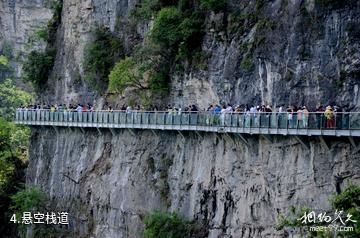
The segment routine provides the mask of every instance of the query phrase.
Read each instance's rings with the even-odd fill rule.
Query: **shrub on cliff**
[[[5,81],[0,84],[0,116],[1,116],[9,121],[13,120],[15,113],[16,108],[20,107],[22,105],[27,105],[33,102],[34,96],[16,87],[12,81],[13,80],[7,79]]]
[[[136,65],[136,62],[131,58],[126,58],[124,59],[119,61],[112,70],[109,75],[109,92],[114,93],[123,93],[124,90],[128,87],[143,89],[144,87],[142,84],[142,76],[138,69]]]
[[[227,0],[200,0],[201,6],[206,9],[209,10],[216,12],[219,12],[225,9],[227,5]]]
[[[2,224],[0,227],[0,234],[4,237],[16,237],[16,226],[9,221],[12,213],[9,208],[11,203],[11,199],[10,197],[16,193],[25,181],[25,173],[26,163],[24,160],[24,151],[27,146],[30,129],[16,126],[12,123],[5,120],[0,116],[0,202],[0,223]]]
[[[181,37],[181,33],[179,25],[181,24],[182,20],[181,12],[177,8],[173,7],[168,7],[160,10],[154,22],[154,25],[152,30],[151,35],[154,40],[160,44],[165,48],[170,47],[176,44],[180,41]]]
[[[8,60],[6,56],[2,55],[0,55],[0,65],[7,66],[8,64]]]
[[[43,88],[46,83],[50,73],[54,65],[55,53],[54,51],[47,51],[43,52],[33,51],[29,54],[27,61],[24,64],[23,69],[26,82],[27,81],[32,82],[34,86],[38,89]]]
[[[175,6],[178,4],[179,0],[143,0],[139,6],[132,12],[132,15],[138,19],[147,20],[151,19],[161,8],[169,6]]]
[[[159,211],[155,211],[145,217],[145,221],[146,228],[144,231],[144,236],[147,238],[177,238],[202,237],[206,237],[206,230],[202,227],[195,223],[187,220],[179,216],[178,214]]]
[[[86,47],[85,52],[84,63],[85,79],[89,84],[92,88],[100,92],[106,88],[108,81],[108,76],[112,67],[113,67],[115,63],[122,55],[123,49],[122,41],[118,38],[110,33],[107,29],[103,28],[96,28],[93,33],[94,40]]]

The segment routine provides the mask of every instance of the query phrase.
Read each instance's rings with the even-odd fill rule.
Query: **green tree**
[[[15,194],[11,196],[11,204],[10,209],[12,214],[15,214],[15,216],[11,215],[12,223],[16,220],[21,221],[21,218],[24,212],[29,212],[33,213],[38,212],[45,213],[46,209],[46,203],[48,199],[45,193],[40,189],[36,187],[29,187],[31,188],[26,188],[19,191]],[[18,232],[21,237],[26,237],[26,233],[27,225],[23,224],[17,224]],[[38,226],[34,229],[37,234],[39,229],[39,228]],[[11,225],[16,226],[15,223]],[[52,236],[45,236],[48,237],[54,237]],[[44,230],[41,227],[40,230]]]
[[[135,9],[132,13],[133,16],[139,19],[146,20],[150,20],[161,8],[169,6],[175,6],[178,4],[179,0],[143,0],[140,6]]]
[[[201,6],[206,9],[209,10],[211,10],[215,12],[219,12],[225,9],[227,5],[227,0],[200,0]]]
[[[168,91],[169,89],[169,77],[167,73],[159,71],[160,72],[151,72],[149,80],[149,88],[150,88],[152,92],[163,93]]]
[[[12,203],[11,208],[13,212],[14,212],[20,217],[23,212],[28,212],[39,211],[40,209],[45,207],[45,203],[47,199],[46,195],[40,189],[36,187],[31,187],[33,188],[29,188],[19,191],[15,194],[11,196]]]
[[[27,61],[24,64],[23,69],[26,82],[27,81],[32,82],[35,87],[39,90],[46,85],[49,75],[52,70],[54,65],[55,53],[54,51],[47,51],[43,52],[33,51],[29,54]]]
[[[91,87],[101,93],[107,87],[108,83],[108,76],[116,61],[122,56],[123,48],[121,40],[104,28],[98,28],[93,31],[94,41],[87,46],[85,50],[84,67],[85,74],[84,76],[85,80],[89,83]]]
[[[131,87],[141,89],[145,89],[145,87],[142,82],[143,80],[142,74],[140,73],[136,63],[132,58],[128,57],[118,62],[110,73],[109,76],[109,92],[116,93],[123,93],[123,92],[126,88]]]
[[[144,221],[146,228],[144,231],[144,236],[147,238],[176,238],[201,237],[205,237],[205,232],[203,232],[202,228],[193,222],[186,220],[175,213],[171,213],[159,211],[155,211],[150,214],[146,216]]]
[[[333,208],[339,211],[344,211],[344,213],[352,215],[351,219],[357,221],[356,223],[349,223],[345,225],[349,225],[353,227],[355,231],[343,232],[338,235],[340,237],[346,237],[353,238],[360,237],[360,186],[357,185],[350,181],[349,180],[347,187],[339,194],[333,195],[329,200]]]
[[[0,79],[1,81],[8,76],[8,74],[10,70],[8,59],[6,56],[2,55],[0,55]]]
[[[14,143],[14,133],[22,129],[0,117],[0,202],[0,223],[2,224],[0,227],[0,233],[4,237],[15,237],[16,231],[15,226],[9,223],[11,213],[9,208],[11,203],[11,196],[16,193],[25,181],[25,173],[24,173],[26,165],[25,157],[21,155],[23,152],[23,147],[27,148],[27,141],[21,141],[23,140],[17,141],[21,144]],[[29,131],[24,132],[28,134]]]
[[[13,120],[13,119],[15,115],[16,108],[20,107],[22,105],[27,105],[33,103],[34,99],[34,96],[29,93],[22,90],[16,87],[13,83],[11,79],[7,79],[2,83],[0,85],[0,116],[4,118],[9,121]]]
[[[175,7],[167,7],[160,10],[155,19],[153,28],[151,32],[151,35],[154,41],[158,43],[166,49],[167,48],[177,44],[181,39],[181,30],[179,26],[182,21],[182,16],[180,11]]]
[[[0,65],[7,66],[8,64],[8,60],[6,56],[2,55],[0,55]]]

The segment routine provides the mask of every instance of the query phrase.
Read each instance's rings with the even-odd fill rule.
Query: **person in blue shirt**
[[[216,114],[219,114],[221,111],[221,107],[218,105],[216,105],[213,111],[215,115]]]

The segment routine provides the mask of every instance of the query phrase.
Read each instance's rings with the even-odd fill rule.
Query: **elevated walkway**
[[[309,117],[304,120],[297,120],[297,115],[295,112],[290,121],[287,113],[258,113],[254,114],[244,113],[236,113],[216,114],[205,112],[135,112],[127,113],[123,111],[105,111],[83,112],[70,111],[56,112],[51,112],[47,110],[18,110],[16,113],[15,123],[20,125],[37,126],[69,127],[90,128],[106,128],[115,129],[120,128],[162,130],[189,131],[246,134],[281,135],[315,136],[360,137],[360,113],[338,113],[334,115],[332,128],[327,128],[327,121],[323,113],[309,113]]]

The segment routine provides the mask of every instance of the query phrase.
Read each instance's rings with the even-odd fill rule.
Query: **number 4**
[[[16,216],[16,214],[13,214],[11,217],[10,221],[14,223],[17,223]]]

